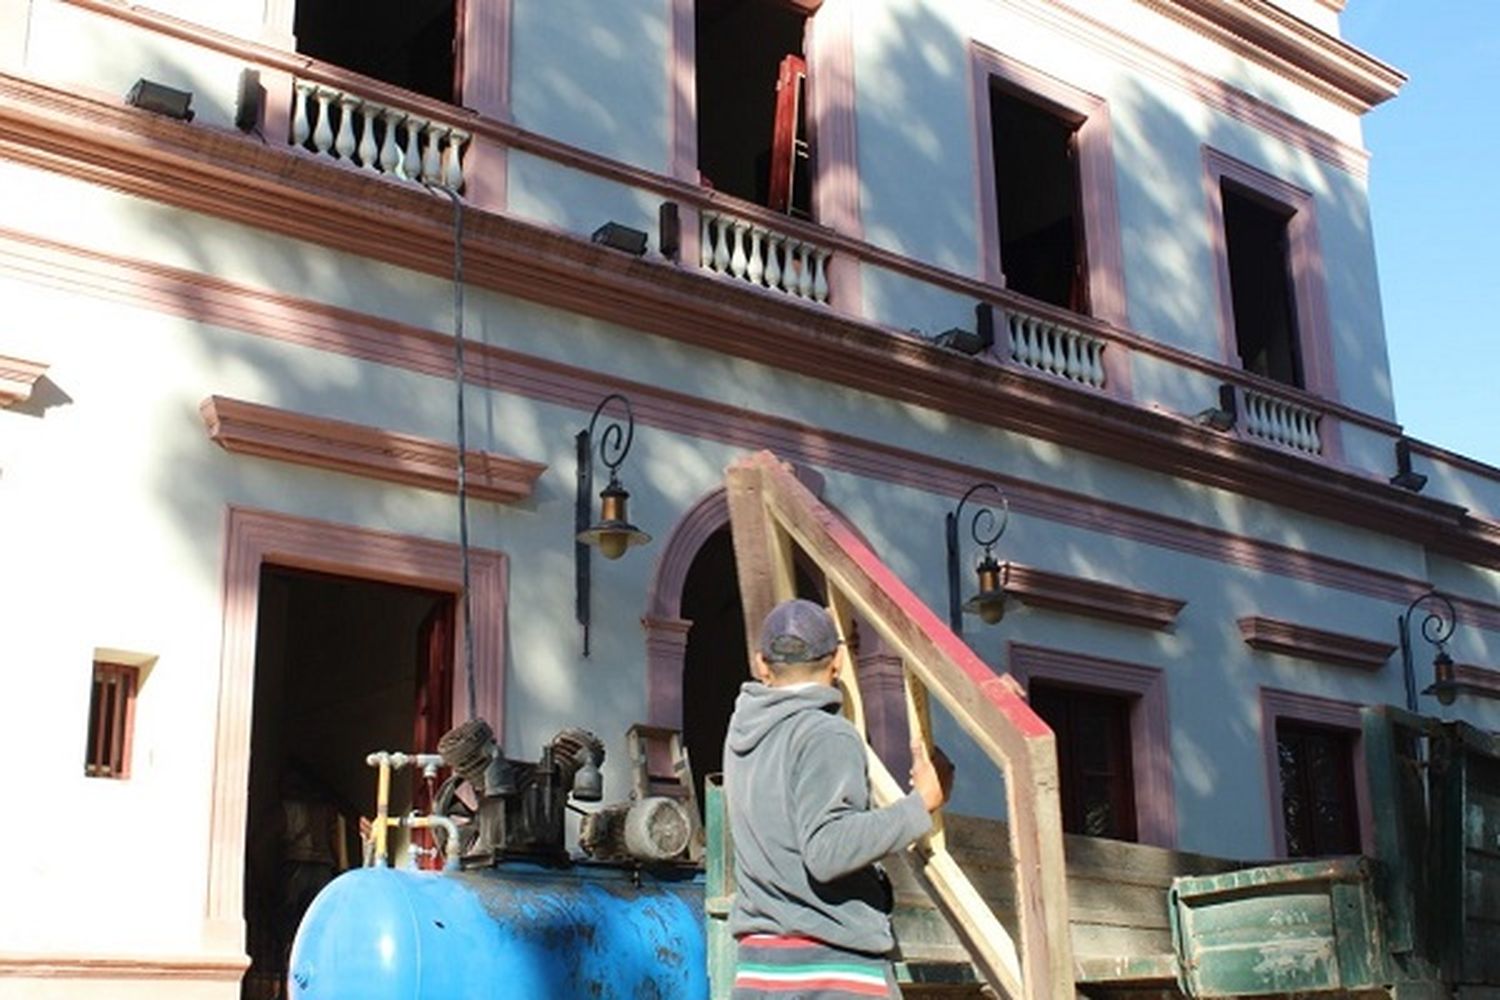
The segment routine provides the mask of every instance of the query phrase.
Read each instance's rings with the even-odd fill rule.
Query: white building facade
[[[586,726],[613,748],[636,721],[683,729],[701,768],[710,766],[742,668],[722,470],[746,451],[774,450],[936,610],[949,607],[943,517],[981,481],[1007,497],[1007,612],[997,625],[967,619],[964,637],[987,662],[1030,685],[1066,746],[1064,818],[1074,830],[1243,860],[1370,846],[1370,808],[1359,771],[1359,707],[1409,703],[1397,618],[1428,591],[1409,629],[1415,688],[1432,684],[1436,648],[1420,632],[1431,607],[1461,690],[1450,706],[1418,693],[1420,711],[1500,730],[1500,471],[1403,435],[1391,396],[1359,118],[1400,89],[1401,74],[1338,39],[1339,0],[499,0],[387,5],[308,0],[0,0],[0,502],[0,609],[8,684],[0,725],[25,814],[0,833],[0,997],[239,997],[258,940],[275,953],[293,801],[329,805],[347,826],[369,811],[368,751],[406,748],[468,714],[465,631],[474,641],[473,706],[522,758],[564,726]],[[588,656],[575,614],[575,435],[613,392],[630,400],[635,439],[620,474],[650,545],[592,565]],[[954,736],[957,811],[994,815],[1001,801],[982,759]],[[456,334],[463,342],[468,559],[455,501]],[[1352,792],[1336,803],[1284,787],[1313,758],[1335,760]],[[875,712],[900,675],[873,647],[860,652]],[[609,222],[647,237],[640,256],[592,239]],[[881,732],[898,749],[904,722],[892,711]],[[1337,822],[1295,826],[1325,805]],[[624,788],[622,754],[605,775]]]

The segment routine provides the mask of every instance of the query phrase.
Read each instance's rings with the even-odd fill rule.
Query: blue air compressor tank
[[[587,865],[558,870],[516,862],[492,869],[439,873],[373,868],[351,870],[330,883],[312,903],[296,935],[290,962],[290,997],[297,1000],[706,1000],[709,992],[703,929],[703,889],[699,879],[661,877]]]

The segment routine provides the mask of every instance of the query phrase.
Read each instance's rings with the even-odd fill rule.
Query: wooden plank
[[[966,946],[972,959],[989,981],[1013,999],[1028,995],[1022,989],[1022,965],[1012,937],[945,850],[933,850],[924,838],[906,853],[911,869]],[[877,806],[885,806],[899,800],[904,793],[872,749],[866,748],[872,795]]]
[[[864,739],[868,740],[868,725],[857,670],[857,660],[850,642],[854,632],[854,613],[848,602],[836,588],[829,586],[828,591],[829,610],[843,645],[840,652],[844,658],[839,679],[839,685],[843,694],[843,712]]]
[[[729,510],[737,574],[745,620],[750,674],[756,674],[755,660],[761,624],[784,592],[795,592],[795,577],[788,581],[789,558],[782,558],[789,540],[782,531],[774,533],[763,503],[760,470],[732,466],[726,472],[726,497]]]
[[[907,711],[908,729],[912,742],[921,741],[930,756],[936,746],[933,741],[930,711],[926,688],[913,672],[903,667],[903,684]],[[939,809],[932,817],[934,829],[928,840],[934,848],[942,848],[946,846],[943,811]]]
[[[1056,761],[1051,731],[1029,708],[1013,687],[996,675],[876,557],[856,534],[824,507],[767,452],[736,462],[730,474],[753,482],[752,471],[759,471],[759,496],[766,509],[823,570],[831,585],[838,587],[945,706],[966,732],[1004,771],[1013,850],[1022,888],[1022,904],[1019,908],[1026,996],[1072,1000],[1073,989]]]

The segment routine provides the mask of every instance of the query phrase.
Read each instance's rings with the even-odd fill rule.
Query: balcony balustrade
[[[712,209],[701,210],[700,263],[705,270],[748,282],[753,285],[826,305],[830,296],[827,264],[832,254],[830,250],[767,226]]]
[[[1242,431],[1247,436],[1307,454],[1318,455],[1323,451],[1320,429],[1321,414],[1308,407],[1254,388],[1244,387],[1240,394],[1240,408],[1243,416]]]
[[[1106,381],[1106,371],[1103,359],[1106,343],[1104,339],[1058,322],[1008,308],[1006,312],[1006,324],[1010,337],[1010,358],[1018,365],[1097,389],[1104,389]]]
[[[464,184],[463,153],[470,136],[463,130],[375,100],[320,83],[301,79],[294,81],[291,143],[310,151],[381,174],[405,180],[461,190]]]

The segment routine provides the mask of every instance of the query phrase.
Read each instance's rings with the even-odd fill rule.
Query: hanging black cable
[[[463,237],[465,219],[462,200],[452,188],[428,185],[429,189],[441,192],[449,197],[453,208],[453,269],[456,409],[457,435],[457,489],[459,520],[459,542],[461,561],[461,597],[463,624],[464,656],[468,718],[478,718],[472,618],[470,596],[470,566],[466,482],[467,464],[465,398],[464,278]]]

